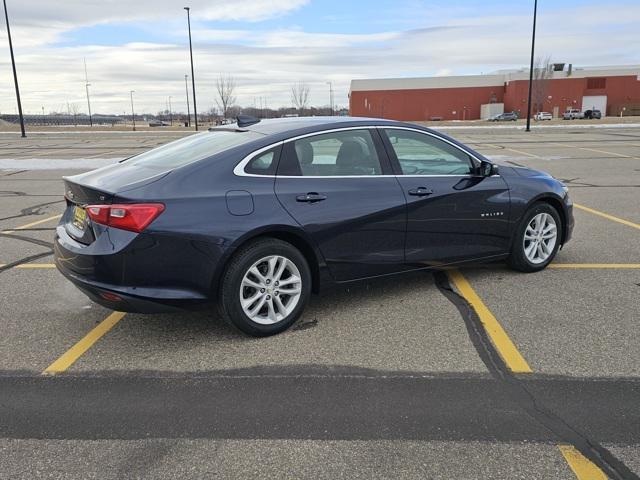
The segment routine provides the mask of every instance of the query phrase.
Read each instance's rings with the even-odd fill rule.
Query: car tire
[[[538,202],[528,209],[517,228],[512,244],[510,255],[508,259],[509,266],[515,270],[528,273],[542,270],[554,259],[561,245],[563,226],[561,218],[556,209],[546,202]],[[549,236],[553,225],[556,229],[553,244]],[[537,228],[536,220],[538,222],[539,228]],[[542,233],[538,234],[541,229]]]
[[[226,269],[222,279],[219,307],[225,321],[248,335],[262,337],[278,334],[286,330],[300,317],[308,302],[311,291],[311,272],[308,264],[301,252],[289,243],[273,238],[262,238],[243,247],[234,255]]]

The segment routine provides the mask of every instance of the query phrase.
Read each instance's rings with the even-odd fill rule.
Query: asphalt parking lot
[[[293,329],[272,338],[254,339],[235,332],[211,312],[150,315],[114,313],[92,303],[52,267],[52,230],[64,206],[61,176],[98,167],[184,135],[179,132],[41,132],[22,139],[15,133],[0,133],[0,478],[228,478],[374,478],[557,479],[638,478],[640,466],[640,126],[620,128],[538,128],[529,133],[513,128],[457,128],[444,131],[500,163],[543,169],[566,182],[576,206],[574,238],[546,271],[526,275],[496,264],[370,282],[318,295]]]

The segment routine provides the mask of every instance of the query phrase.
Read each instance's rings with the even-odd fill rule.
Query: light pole
[[[169,110],[170,120],[170,126],[172,126],[172,109],[171,100],[172,96],[169,96],[168,99]]]
[[[332,81],[327,81],[329,82],[325,82],[329,85],[330,103],[331,115],[332,117],[334,114],[334,101],[333,88]]]
[[[42,106],[42,124],[44,127],[45,123],[45,108],[46,107]]]
[[[188,75],[185,74],[185,87],[187,106],[187,126],[190,127],[190,110],[189,101],[188,82]]]
[[[17,103],[21,129],[21,137],[25,138],[26,136],[24,123],[24,119],[22,109],[19,89],[16,69],[11,37],[10,30],[7,8],[6,4],[6,0],[3,0],[8,39],[13,72]]]
[[[530,71],[529,82],[528,97],[527,116],[526,131],[529,132],[530,131],[531,111],[532,91],[533,71],[534,63],[535,41],[536,22],[537,10],[537,0],[534,0],[533,28],[532,33],[531,53],[530,64]]]
[[[86,58],[84,58],[85,78],[85,84],[86,92],[88,107],[89,118],[90,122],[90,126],[92,127],[92,118],[90,102],[89,91],[89,86],[91,85],[88,81],[87,69],[86,62]]]
[[[131,103],[132,117],[133,127],[133,131],[136,131],[135,120],[135,116],[133,98],[133,93],[136,91],[132,90],[130,92]]]
[[[197,114],[196,97],[195,82],[193,61],[192,44],[190,24],[190,7],[183,7],[187,11],[188,27],[189,38],[190,58],[191,66],[192,88],[193,95],[194,115],[194,120],[195,130],[198,131],[198,123]]]

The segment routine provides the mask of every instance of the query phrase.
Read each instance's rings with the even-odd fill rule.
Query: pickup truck
[[[563,114],[563,120],[583,119],[584,117],[584,113],[577,109],[567,109]]]

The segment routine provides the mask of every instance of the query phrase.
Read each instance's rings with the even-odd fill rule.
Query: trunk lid
[[[123,192],[149,184],[162,178],[170,173],[171,169],[152,168],[124,163],[118,163],[89,172],[64,178],[65,194],[67,205],[62,221],[67,234],[80,243],[88,245],[94,242],[108,227],[92,222],[86,212],[86,205],[103,205],[112,204],[114,196]]]

